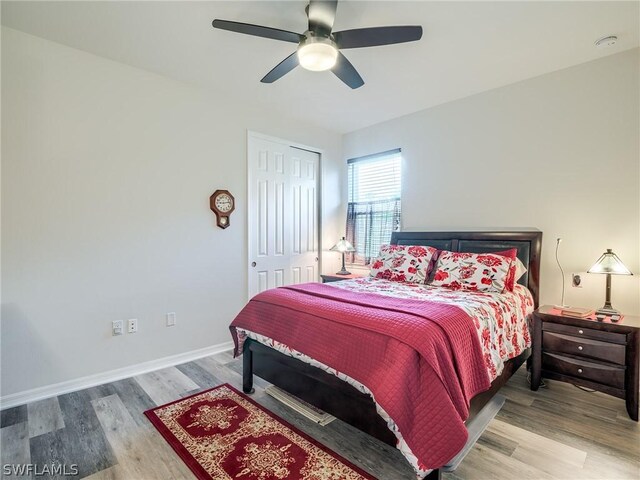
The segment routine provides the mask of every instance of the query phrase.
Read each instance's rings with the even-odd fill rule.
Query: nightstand
[[[533,313],[533,348],[531,372],[531,390],[539,389],[541,377],[562,381],[589,388],[626,400],[627,412],[633,420],[638,421],[639,403],[640,317],[627,315],[618,323],[614,323],[609,320],[601,321],[563,316],[558,309],[548,306],[542,306]]]
[[[354,274],[352,273],[348,275],[326,274],[321,274],[322,283],[329,283],[338,281],[351,279],[363,277],[363,275],[359,274]]]

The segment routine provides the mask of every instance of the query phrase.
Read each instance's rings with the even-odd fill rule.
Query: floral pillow
[[[439,255],[435,274],[431,285],[440,286],[457,290],[462,289],[489,292],[503,292],[515,257],[511,258],[501,255],[486,253],[482,254],[442,251]]]
[[[371,265],[370,276],[374,278],[382,279],[401,282],[416,283],[424,283],[428,277],[437,251],[435,248],[426,246],[388,245],[382,245],[378,256]]]
[[[506,257],[513,260],[512,261],[507,278],[505,282],[505,291],[513,292],[515,283],[527,270],[522,263],[517,257],[517,249],[514,248],[504,251],[491,252],[492,254]]]

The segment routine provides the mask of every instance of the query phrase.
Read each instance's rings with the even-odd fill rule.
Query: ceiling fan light
[[[298,59],[301,66],[307,70],[316,71],[323,71],[331,69],[336,63],[338,55],[338,51],[334,43],[327,39],[322,39],[314,40],[310,39],[300,45],[297,51]]]

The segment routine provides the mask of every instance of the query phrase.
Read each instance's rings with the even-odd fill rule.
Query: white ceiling
[[[370,26],[420,24],[425,32],[421,41],[407,44],[348,50],[344,52],[365,80],[365,85],[357,90],[350,90],[330,72],[313,73],[298,68],[273,84],[262,84],[259,80],[274,66],[295,50],[296,45],[214,29],[210,22],[215,18],[265,25],[301,33],[306,30],[305,1],[267,1],[249,2],[237,1],[211,2],[118,2],[73,1],[69,2],[2,2],[2,23],[10,27],[121,62],[222,93],[239,101],[262,104],[277,114],[306,119],[322,127],[343,133],[449,101],[639,46],[640,2],[458,2],[340,1],[333,31]],[[610,33],[620,38],[615,46],[605,49],[595,48],[594,40]]]

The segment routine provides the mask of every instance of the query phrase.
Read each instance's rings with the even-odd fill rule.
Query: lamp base
[[[337,272],[336,271],[336,275],[351,275],[351,272],[350,272],[343,268],[341,271]]]
[[[613,308],[606,306],[596,310],[596,314],[599,314],[609,316],[616,315],[620,315],[620,311],[617,310]]]

